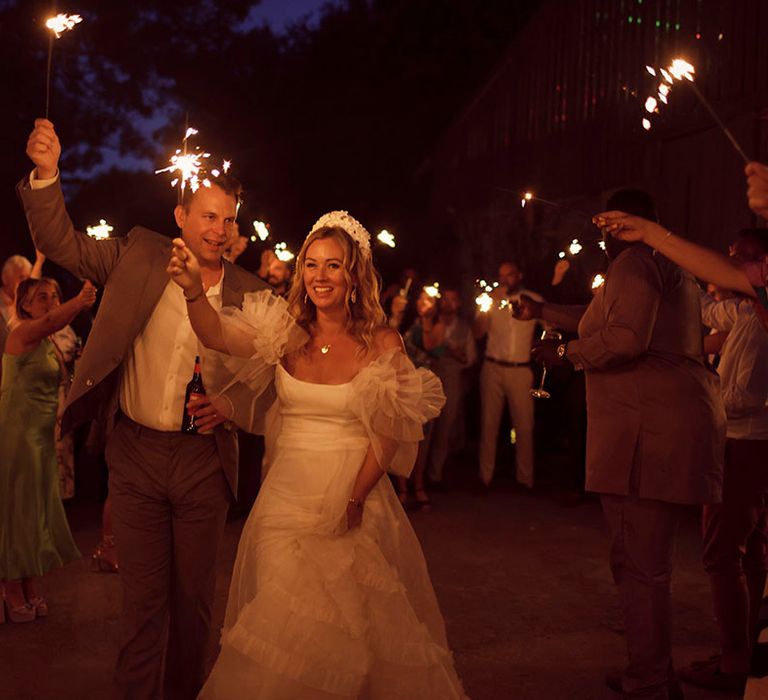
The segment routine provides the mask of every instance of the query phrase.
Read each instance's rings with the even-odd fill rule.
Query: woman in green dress
[[[81,557],[71,535],[60,495],[55,443],[55,431],[59,386],[62,379],[62,357],[49,336],[64,327],[80,312],[94,304],[96,291],[88,280],[76,297],[62,304],[58,285],[53,279],[26,279],[19,286],[16,297],[17,320],[8,335],[2,360],[2,384],[0,388],[0,579],[2,583],[4,608],[12,622],[26,622],[47,614],[47,605],[37,589],[36,579],[51,569]]]

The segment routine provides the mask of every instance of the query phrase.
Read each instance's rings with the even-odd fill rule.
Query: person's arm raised
[[[757,296],[744,270],[728,257],[675,235],[655,222],[618,211],[608,211],[597,215],[593,220],[596,225],[607,230],[609,234],[620,240],[631,242],[643,242],[698,278],[752,297]]]
[[[66,209],[58,175],[58,164],[61,148],[53,124],[46,119],[37,119],[28,140],[26,152],[35,167],[28,180],[24,179],[17,186],[17,191],[23,206],[35,247],[56,263],[81,279],[89,279],[102,286],[117,262],[123,239],[96,241],[83,233],[76,231]]]
[[[229,352],[223,334],[219,314],[210,304],[206,296],[201,277],[199,264],[194,255],[181,238],[175,238],[173,242],[171,257],[167,270],[173,281],[182,288],[187,304],[190,322],[194,331],[204,346],[210,349],[225,353]]]
[[[46,337],[60,330],[73,320],[80,312],[92,306],[96,299],[96,289],[90,281],[86,280],[79,294],[68,301],[56,307],[39,319],[25,319],[18,323],[9,334],[5,351],[14,356],[30,350],[36,346]]]

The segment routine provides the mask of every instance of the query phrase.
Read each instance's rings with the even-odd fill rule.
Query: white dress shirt
[[[530,353],[537,320],[524,321],[516,319],[512,316],[511,302],[518,301],[522,293],[539,302],[543,301],[542,297],[534,292],[522,289],[508,296],[501,293],[491,295],[496,302],[487,313],[488,317],[488,339],[486,349],[486,357],[506,362],[525,363],[530,361]],[[508,303],[504,308],[499,308],[499,302],[503,299],[507,299]]]
[[[184,403],[186,386],[193,376],[195,356],[199,354],[197,338],[191,326],[182,289],[170,279],[165,289],[142,332],[137,336],[123,364],[123,373],[120,391],[120,406],[124,414],[137,423],[159,431],[180,431],[185,408]],[[221,297],[222,275],[218,283],[206,292],[208,300],[216,311],[221,309]]]
[[[720,352],[721,359],[717,370],[721,380],[721,390],[727,417],[727,438],[768,440],[768,333],[763,327],[750,301],[742,299],[728,299],[717,303],[709,295],[701,293],[702,321],[706,326],[719,331],[728,331],[728,337]]]

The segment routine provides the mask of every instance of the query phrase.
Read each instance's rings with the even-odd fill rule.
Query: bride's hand
[[[360,526],[362,522],[363,511],[364,503],[354,498],[350,498],[346,509],[347,529],[350,530]]]
[[[182,288],[188,297],[195,297],[203,291],[203,286],[200,271],[199,263],[194,255],[181,238],[175,238],[173,242],[173,246],[167,270],[174,282]]]

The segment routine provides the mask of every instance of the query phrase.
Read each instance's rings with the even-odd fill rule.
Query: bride
[[[266,291],[246,295],[242,310],[214,311],[204,295],[197,261],[181,239],[176,239],[168,271],[187,297],[190,320],[203,346],[203,375],[209,393],[234,422],[252,432],[262,431],[263,406],[277,396],[268,414],[271,466],[241,536],[230,589],[219,656],[200,695],[200,699],[257,698],[272,700],[379,700],[401,698],[466,699],[447,646],[444,625],[418,541],[384,471],[407,477],[413,465],[424,422],[438,415],[445,399],[438,379],[425,369],[416,370],[405,354],[400,336],[388,328],[378,300],[379,282],[371,258],[369,233],[347,212],[334,211],[320,218],[306,239],[297,258],[295,280],[287,302]]]

